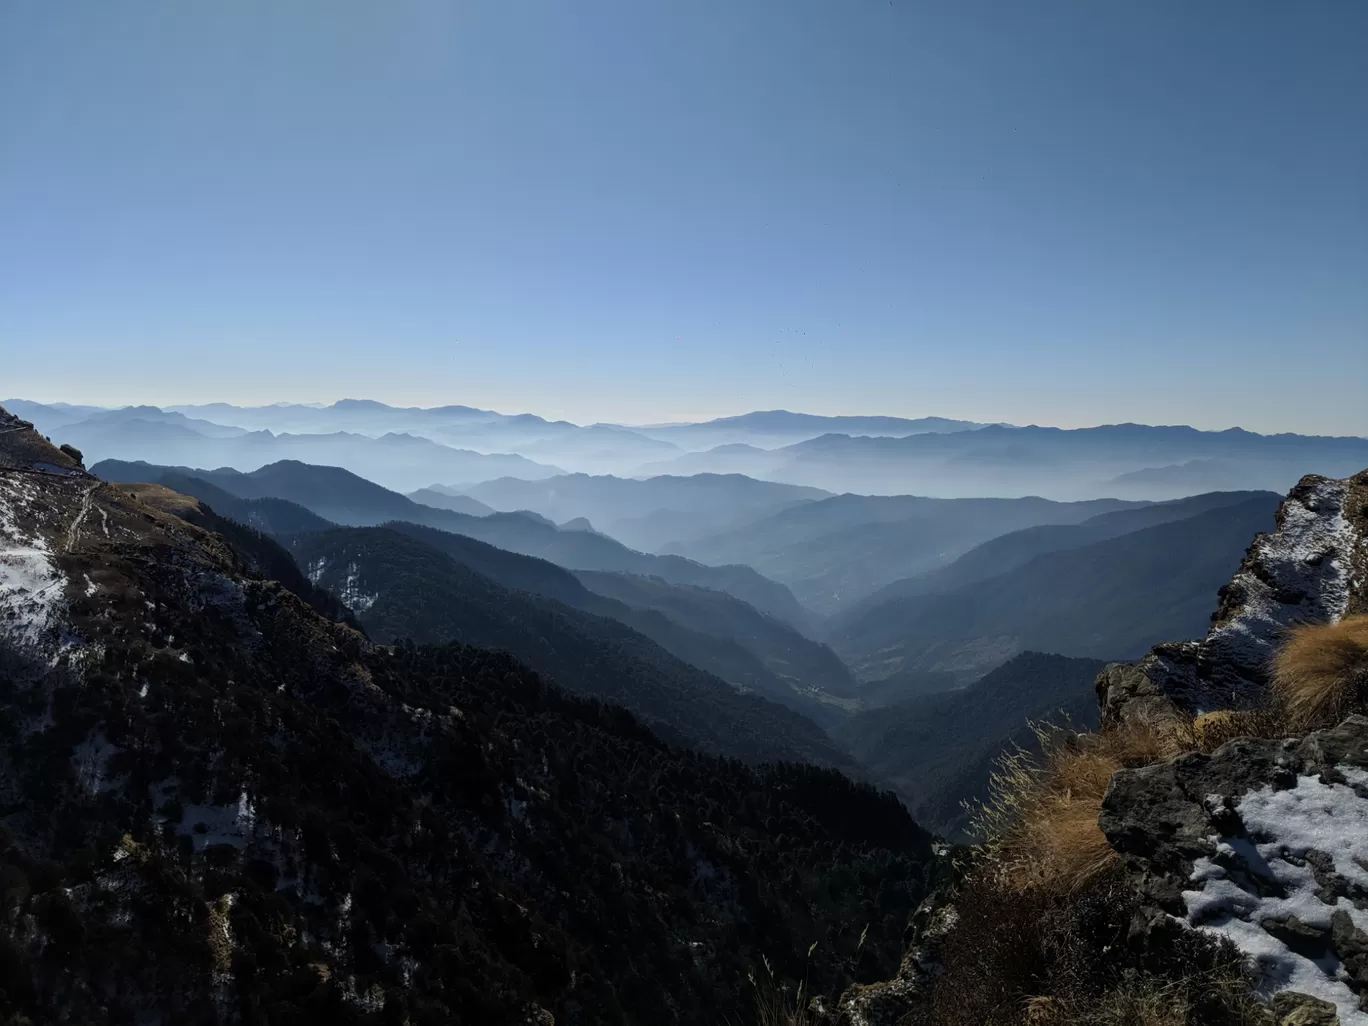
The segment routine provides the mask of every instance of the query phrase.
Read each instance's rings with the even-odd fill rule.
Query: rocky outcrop
[[[1119,771],[1110,782],[1098,822],[1109,843],[1120,854],[1134,884],[1118,923],[1130,920],[1128,958],[1171,980],[1174,953],[1201,935],[1233,945],[1247,962],[1271,1023],[1281,1026],[1344,1026],[1368,1023],[1368,717],[1354,715],[1338,726],[1299,738],[1234,740],[1210,755],[1194,753],[1143,768]],[[1256,536],[1235,576],[1221,590],[1206,638],[1157,646],[1137,663],[1108,665],[1096,680],[1103,729],[1133,723],[1162,727],[1166,720],[1189,725],[1197,713],[1257,706],[1266,695],[1268,664],[1289,626],[1333,621],[1368,611],[1368,470],[1343,481],[1308,475],[1289,494],[1277,511],[1276,530]],[[843,1000],[842,1010],[857,1026],[878,1026],[916,1009],[934,986],[956,917],[952,904],[928,908],[897,977],[885,984],[855,988]]]
[[[891,980],[851,987],[839,1001],[840,1022],[846,1022],[853,1026],[893,1026],[905,1020],[908,1013],[929,991],[940,970],[939,951],[941,942],[958,921],[952,902],[953,887],[947,879],[926,898],[911,916],[906,933],[908,944],[898,972]],[[937,851],[941,858],[947,857],[949,851],[943,848]]]
[[[1368,470],[1343,481],[1308,475],[1290,492],[1276,514],[1276,530],[1257,536],[1235,576],[1221,591],[1211,627],[1205,639],[1159,645],[1137,663],[1109,665],[1099,676],[1097,685],[1103,724],[1139,719],[1155,722],[1218,709],[1243,708],[1258,702],[1266,686],[1266,667],[1284,629],[1297,623],[1335,621],[1349,614],[1368,611]]]
[[[1212,755],[1190,754],[1165,763],[1116,773],[1109,786],[1099,823],[1112,846],[1124,856],[1150,908],[1137,921],[1135,933],[1159,941],[1180,924],[1227,939],[1249,958],[1263,997],[1302,994],[1334,1006],[1342,1023],[1368,1022],[1368,792],[1368,718],[1355,715],[1336,728],[1314,732],[1301,739],[1232,741]]]

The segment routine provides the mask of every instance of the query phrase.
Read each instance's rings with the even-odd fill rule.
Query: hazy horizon
[[[1335,433],[1252,428],[1242,424],[1225,424],[1213,426],[1177,421],[1165,423],[1130,420],[1113,420],[1084,423],[1067,423],[1036,421],[1013,422],[1000,418],[977,418],[935,411],[895,412],[863,409],[825,411],[776,407],[765,409],[759,407],[696,415],[684,415],[656,420],[615,420],[604,417],[577,418],[552,415],[540,410],[510,406],[502,409],[482,403],[458,398],[428,403],[385,400],[372,395],[342,395],[326,400],[301,400],[283,399],[258,402],[223,399],[206,399],[193,401],[127,402],[74,401],[64,396],[42,398],[16,393],[1,399],[21,399],[46,405],[89,406],[112,410],[149,405],[164,410],[221,403],[245,409],[287,406],[302,406],[323,409],[342,401],[375,401],[399,409],[407,408],[430,409],[445,406],[466,406],[508,416],[531,414],[550,421],[566,421],[581,426],[600,424],[630,428],[653,428],[702,423],[760,413],[788,413],[826,417],[884,417],[914,420],[929,418],[967,421],[986,425],[1001,424],[1013,427],[1040,427],[1070,430],[1129,424],[1157,427],[1192,427],[1202,431],[1244,430],[1266,435],[1296,434],[1368,438],[1368,431]]]
[[[143,0],[67,13],[58,5],[19,2],[0,9],[0,116],[7,128],[0,178],[0,338],[4,393],[103,403],[268,402],[364,394],[398,405],[468,404],[575,420],[653,423],[777,408],[1078,426],[1125,421],[1327,434],[1368,433],[1360,388],[1368,360],[1368,154],[1368,6],[1170,2],[1107,8],[1059,0],[1029,5],[783,2],[662,4],[324,3],[206,6]]]

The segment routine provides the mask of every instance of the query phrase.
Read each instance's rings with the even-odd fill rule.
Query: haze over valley
[[[1035,683],[1037,652],[1087,668],[1140,656],[1154,644],[1202,634],[1215,596],[1259,532],[1268,531],[1295,467],[1334,477],[1368,463],[1368,439],[1129,425],[1064,430],[924,418],[824,417],[777,411],[664,427],[573,423],[457,405],[397,408],[369,400],[249,407],[230,405],[100,408],[19,399],[5,404],[108,481],[166,488],[282,543],[309,581],[335,597],[376,640],[457,641],[509,651],[562,685],[622,703],[671,739],[725,755],[829,764],[895,787],[932,829],[966,829],[954,802],[982,792],[987,766],[1020,736],[1024,720],[1087,706]],[[928,797],[929,778],[867,758],[887,725],[878,712],[954,693],[970,701],[980,683],[1010,692],[1011,723],[969,717],[975,779],[951,777],[952,799]],[[672,461],[710,460],[719,452],[769,460],[764,471],[655,472]],[[820,488],[866,476],[882,482],[878,494]]]

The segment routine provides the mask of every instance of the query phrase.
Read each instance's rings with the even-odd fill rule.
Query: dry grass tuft
[[[1243,710],[1222,710],[1199,715],[1193,722],[1194,750],[1209,753],[1213,752],[1224,744],[1237,738],[1284,738],[1298,733],[1295,726],[1290,723],[1284,710],[1275,704],[1266,708]]]
[[[1077,734],[1049,727],[1035,727],[1042,756],[1019,750],[1004,759],[993,779],[989,804],[981,812],[978,829],[989,838],[989,858],[1012,889],[1022,891],[1039,888],[1053,893],[1072,893],[1086,886],[1118,862],[1098,824],[1102,801],[1112,776],[1118,769],[1147,765],[1195,748],[1193,732],[1180,726],[1125,723],[1098,734]]]
[[[1273,660],[1272,677],[1274,696],[1285,708],[1290,722],[1303,730],[1334,725],[1350,713],[1363,710],[1368,699],[1368,615],[1356,615],[1329,624],[1303,625],[1292,629]]]
[[[827,1012],[821,999],[810,994],[806,973],[802,982],[794,990],[781,986],[767,958],[763,958],[763,975],[751,972],[749,978],[755,993],[755,1026],[835,1026],[835,1022]],[[808,959],[817,945],[815,941],[808,951]]]

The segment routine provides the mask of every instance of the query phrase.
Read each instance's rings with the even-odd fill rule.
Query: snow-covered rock
[[[10,643],[29,648],[35,647],[50,633],[67,581],[53,559],[52,548],[41,529],[42,517],[39,486],[33,475],[0,473],[0,632]]]
[[[1277,530],[1256,536],[1235,576],[1221,591],[1212,626],[1204,639],[1158,645],[1137,663],[1109,665],[1098,678],[1103,723],[1134,718],[1160,720],[1213,710],[1245,707],[1259,701],[1266,685],[1266,667],[1284,631],[1295,623],[1332,622],[1352,613],[1368,612],[1368,470],[1343,481],[1308,475],[1290,492],[1277,513]]]

